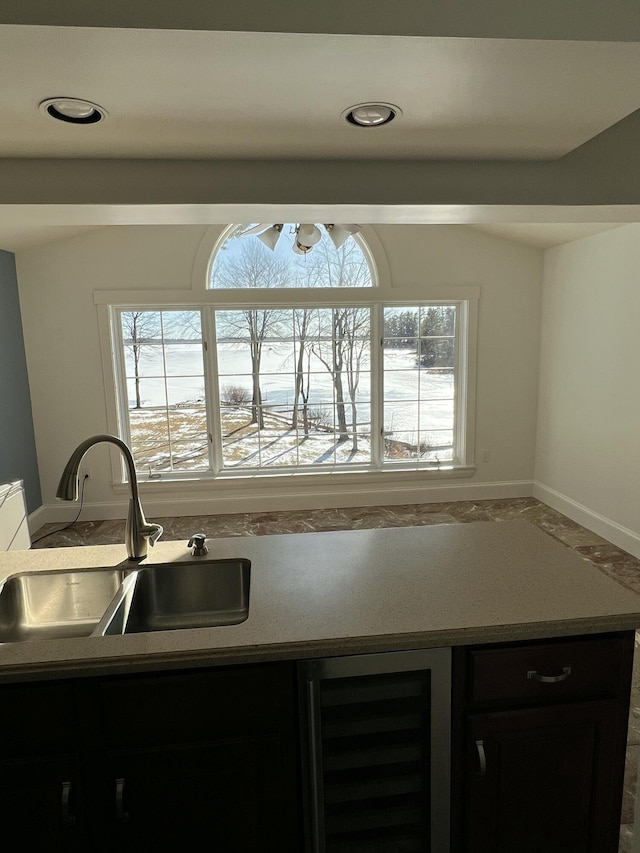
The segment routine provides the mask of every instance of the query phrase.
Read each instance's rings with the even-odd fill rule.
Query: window
[[[225,237],[213,259],[208,284],[211,289],[321,288],[370,287],[374,286],[374,270],[363,241],[356,236],[349,237],[340,249],[336,249],[330,238],[326,229],[319,229],[320,239],[307,254],[302,255],[294,253],[296,226],[292,222],[283,225],[274,249],[270,252],[256,235],[243,236],[243,232],[251,231],[254,226],[242,225],[234,227]]]
[[[391,308],[384,308],[383,341],[383,369],[384,461],[407,460],[429,463],[452,462],[455,454],[456,391],[455,387],[457,339],[456,333],[458,308],[455,304]]]
[[[325,235],[307,256],[297,257],[291,250],[291,240],[281,240],[273,253],[254,236],[240,236],[249,226],[230,227],[214,253],[200,303],[181,306],[146,305],[110,307],[120,435],[130,444],[138,470],[152,478],[227,477],[279,474],[417,469],[440,470],[464,467],[469,461],[469,348],[473,300],[461,289],[448,289],[461,298],[416,300],[416,290],[378,287],[373,260],[363,240],[352,236],[337,250]]]
[[[126,397],[126,408],[121,409],[125,419],[124,428],[129,434],[137,469],[151,474],[161,471],[190,471],[209,467],[209,432],[205,402],[203,348],[200,311],[188,310],[122,310],[119,315],[123,357],[121,363],[124,379],[122,389]]]
[[[341,464],[369,464],[371,460],[371,307],[316,308],[277,308],[216,312],[216,343],[223,467],[252,469],[278,466],[311,467]]]

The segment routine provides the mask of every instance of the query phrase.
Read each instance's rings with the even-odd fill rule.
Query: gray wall
[[[24,480],[28,512],[32,512],[42,504],[40,484],[36,453],[29,388],[22,329],[14,255],[0,249],[0,483],[20,479]]]

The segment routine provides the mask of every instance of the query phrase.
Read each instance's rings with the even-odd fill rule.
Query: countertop
[[[125,635],[0,644],[0,679],[40,677],[245,662],[532,639],[640,628],[640,596],[607,577],[594,566],[525,521],[506,521],[498,523],[476,522],[463,524],[224,538],[209,541],[209,558],[247,558],[252,564],[249,618],[239,625]],[[115,566],[127,561],[123,544],[0,552],[0,580],[21,571]],[[183,541],[160,541],[141,565],[193,559]]]

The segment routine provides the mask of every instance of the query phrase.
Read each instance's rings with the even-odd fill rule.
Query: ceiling
[[[56,163],[98,163],[101,159],[137,162],[275,161],[295,164],[311,160],[372,163],[371,176],[376,176],[375,162],[448,163],[468,164],[557,162],[640,109],[640,42],[526,38],[441,37],[323,32],[251,32],[214,29],[20,25],[0,23],[0,158]],[[560,221],[552,206],[532,224],[487,208],[481,216],[457,205],[428,220],[471,225],[492,234],[544,249],[618,226],[617,214],[600,216],[596,210]],[[90,221],[83,206],[47,209],[41,204],[26,212],[22,222],[7,205],[0,219],[0,248],[15,251],[80,234],[119,221],[109,204]],[[42,100],[55,96],[79,97],[99,103],[109,114],[104,122],[83,127],[54,121],[37,108]],[[389,102],[401,108],[398,121],[381,128],[356,128],[343,121],[346,108],[365,101]],[[377,220],[375,205],[367,222],[412,221],[406,209],[396,207]]]
[[[599,233],[619,227],[624,223],[517,223],[505,224],[464,225],[461,227],[471,227],[489,234],[543,250],[584,238]],[[0,221],[0,249],[12,252],[18,252],[41,245],[67,239],[108,226],[82,225],[73,226],[43,225],[11,225]]]
[[[620,227],[623,223],[492,223],[493,224],[473,225],[477,229],[501,237],[538,248],[545,249],[582,239],[599,233]]]
[[[0,27],[0,80],[12,82],[0,88],[0,157],[235,158],[413,158],[545,160],[561,157],[640,108],[640,43],[458,38],[400,37],[296,33],[220,32],[8,25]],[[37,109],[43,99],[61,96],[89,99],[104,107],[110,115],[101,124],[80,126],[57,122]],[[390,102],[401,108],[402,117],[381,128],[353,128],[341,116],[348,107],[366,101]]]

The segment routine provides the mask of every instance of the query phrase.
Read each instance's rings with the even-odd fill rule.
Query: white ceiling
[[[640,107],[640,44],[494,39],[427,38],[348,35],[16,26],[0,26],[0,115],[0,157],[347,158],[547,159],[561,157]],[[94,100],[110,113],[105,123],[80,127],[56,121],[38,111],[39,101],[56,95]],[[402,118],[387,127],[361,129],[348,125],[340,116],[349,106],[369,100],[390,102],[402,108]]]
[[[199,159],[370,159],[547,160],[561,157],[640,108],[640,43],[282,33],[26,26],[0,25],[0,157]],[[59,211],[41,212],[22,223],[0,216],[0,248],[15,251],[65,238],[114,222],[111,212],[91,221],[80,212],[61,220]],[[618,226],[616,222],[588,222],[589,216],[568,223],[537,220],[536,224],[478,219],[473,227],[543,249]],[[96,125],[77,126],[54,121],[37,109],[41,100],[57,96],[89,98],[108,110],[108,120]],[[363,129],[351,127],[340,117],[347,107],[368,100],[390,102],[402,108],[402,118],[385,128]]]
[[[95,230],[95,226],[59,226],[54,224],[48,225],[33,226],[15,225],[0,223],[0,249],[12,252],[18,251],[80,235],[89,231]]]
[[[472,227],[478,230],[519,243],[543,250],[619,227],[622,223],[530,223],[504,224],[463,225],[457,227]],[[74,237],[104,226],[88,225],[11,225],[0,221],[0,249],[13,252],[21,251],[41,245]]]
[[[491,224],[475,225],[474,227],[482,231],[541,249],[547,249],[620,227],[622,223],[510,223],[508,224]]]

